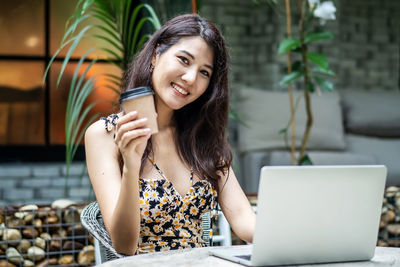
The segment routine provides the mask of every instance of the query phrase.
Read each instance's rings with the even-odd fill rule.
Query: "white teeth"
[[[184,90],[178,86],[173,83],[172,84],[171,83],[172,87],[182,94],[184,95],[188,95],[188,92]]]

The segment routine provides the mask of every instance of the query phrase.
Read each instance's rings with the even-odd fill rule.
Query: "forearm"
[[[128,255],[134,254],[136,250],[140,231],[140,217],[139,196],[138,171],[129,171],[124,168],[121,184],[121,189],[119,194],[117,203],[114,210],[110,227],[110,234],[113,244],[113,245],[117,252]]]
[[[240,216],[238,216],[240,219],[233,221],[235,222],[231,225],[232,229],[235,233],[240,239],[250,243],[254,242],[253,241],[253,237],[255,228],[256,218],[255,214],[252,209],[247,209],[241,212],[240,211]]]

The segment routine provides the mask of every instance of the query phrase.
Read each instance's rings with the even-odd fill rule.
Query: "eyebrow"
[[[185,50],[178,50],[181,52],[187,54],[190,58],[191,56],[192,60],[196,60],[195,59],[194,55],[193,55],[189,52]],[[205,64],[205,67],[209,68],[212,72],[213,71],[213,67],[211,65],[207,64]]]

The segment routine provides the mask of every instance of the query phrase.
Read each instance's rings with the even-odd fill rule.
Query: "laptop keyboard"
[[[242,259],[249,260],[250,262],[251,256],[252,255],[249,254],[245,255],[236,255],[234,256]]]

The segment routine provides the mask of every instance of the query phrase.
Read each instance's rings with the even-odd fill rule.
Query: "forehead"
[[[207,42],[202,38],[198,36],[193,36],[195,37],[183,37],[174,45],[169,49],[172,52],[186,51],[194,56],[195,60],[200,62],[204,64],[213,65],[214,54],[211,46],[207,44]]]

